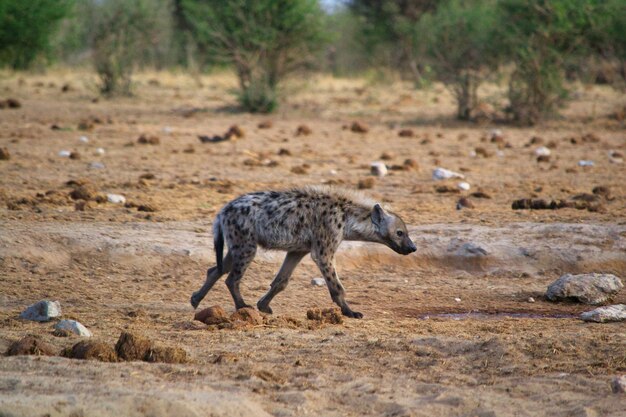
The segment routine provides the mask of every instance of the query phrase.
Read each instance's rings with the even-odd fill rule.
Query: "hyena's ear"
[[[385,215],[384,211],[380,205],[379,204],[375,204],[372,211],[371,218],[374,225],[380,230],[382,229],[383,224]]]

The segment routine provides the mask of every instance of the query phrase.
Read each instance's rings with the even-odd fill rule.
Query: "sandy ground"
[[[259,416],[361,416],[625,416],[625,396],[611,393],[610,380],[626,372],[626,328],[623,323],[587,324],[576,317],[590,307],[572,303],[550,303],[542,297],[548,284],[565,272],[607,272],[626,278],[626,165],[610,162],[609,151],[626,152],[624,123],[609,116],[626,103],[618,93],[604,87],[580,88],[561,119],[533,128],[458,123],[451,118],[455,107],[443,87],[418,92],[401,83],[381,87],[358,80],[316,79],[289,87],[287,102],[276,116],[256,116],[238,113],[228,92],[235,84],[229,76],[219,74],[194,80],[182,74],[141,74],[136,98],[94,101],[94,80],[88,74],[55,72],[45,76],[1,74],[0,99],[12,97],[22,101],[20,109],[0,109],[0,148],[7,148],[12,158],[0,161],[0,351],[27,334],[38,335],[60,352],[79,339],[53,336],[53,323],[33,323],[18,319],[21,310],[40,299],[60,300],[65,317],[77,319],[94,333],[94,338],[113,345],[122,330],[132,331],[163,344],[185,348],[190,358],[187,364],[128,362],[112,363],[32,356],[0,357],[0,415]],[[194,321],[189,297],[202,283],[205,270],[213,264],[211,218],[227,200],[247,191],[324,183],[355,189],[359,181],[369,178],[369,163],[378,159],[387,152],[390,167],[410,158],[418,163],[413,170],[395,170],[364,191],[388,205],[405,218],[419,251],[405,258],[370,244],[343,244],[337,262],[350,304],[366,318],[337,325],[317,324],[306,319],[307,308],[332,306],[325,288],[313,287],[309,281],[319,275],[309,258],[298,267],[287,290],[273,301],[274,317],[266,317],[264,325],[222,330]],[[571,208],[556,210],[511,210],[511,203],[518,198],[571,199],[600,185],[610,188],[610,196],[592,201],[592,210]],[[283,254],[261,252],[247,273],[242,291],[250,303],[266,292]],[[76,210],[70,181],[88,181],[95,195],[122,193],[131,205],[89,202],[84,211]],[[460,193],[436,191],[439,185],[455,189],[457,181],[433,182],[431,172],[437,166],[463,172],[473,189]],[[222,134],[235,123],[245,131],[245,138],[214,144],[202,144],[196,136]],[[200,306],[220,305],[232,313],[232,300],[221,282]],[[457,200],[479,189],[492,198],[469,197],[476,208],[455,210]],[[549,162],[536,162],[535,148],[549,144],[552,152]],[[346,129],[354,120],[368,124],[370,131],[362,135]],[[466,242],[482,247],[487,255],[467,254],[461,249]],[[159,136],[159,145],[137,144],[140,134]],[[492,128],[501,128],[506,145],[490,142]],[[78,160],[59,157],[61,149],[79,153]],[[295,135],[298,125],[310,126],[311,135]],[[412,128],[415,137],[398,137],[402,128]],[[578,167],[578,160],[594,160],[594,167]],[[626,304],[624,290],[612,301]],[[270,120],[273,126],[262,130],[257,124]],[[138,211],[138,205],[150,206],[154,211]],[[544,142],[530,144],[532,136]]]

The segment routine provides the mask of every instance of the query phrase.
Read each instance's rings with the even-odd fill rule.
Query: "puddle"
[[[528,313],[512,313],[502,312],[496,313],[474,312],[469,312],[467,313],[440,313],[419,315],[419,318],[423,320],[427,320],[431,318],[440,318],[456,320],[475,319],[480,319],[487,320],[491,319],[514,318],[541,319],[554,319],[577,318],[580,316],[573,314],[550,314]]]

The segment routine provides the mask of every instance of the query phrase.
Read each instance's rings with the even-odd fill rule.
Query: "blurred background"
[[[625,81],[626,11],[622,0],[445,0],[290,0],[0,0],[0,66],[10,71],[44,72],[53,67],[93,71],[97,76],[97,92],[105,96],[141,94],[140,89],[133,81],[133,74],[148,70],[185,72],[193,76],[214,72],[230,72],[236,76],[237,86],[233,91],[241,110],[264,113],[275,111],[285,97],[283,86],[286,80],[301,77],[303,72],[315,72],[340,77],[361,77],[372,83],[390,83],[397,80],[408,81],[413,89],[428,89],[435,83],[442,83],[455,99],[457,119],[476,120],[486,117],[531,124],[552,116],[570,96],[572,83],[607,84],[621,91]],[[481,95],[480,89],[487,82],[500,86],[496,94]]]

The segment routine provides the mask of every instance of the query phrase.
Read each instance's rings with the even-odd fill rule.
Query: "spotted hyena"
[[[226,283],[234,300],[236,309],[248,306],[242,297],[239,287],[240,281],[255,255],[258,246],[269,249],[283,250],[288,253],[268,292],[257,303],[258,310],[271,314],[270,301],[286,287],[292,273],[301,259],[309,253],[325,279],[333,301],[340,306],[343,314],[348,317],[361,318],[363,314],[351,310],[345,299],[345,292],[335,269],[334,256],[341,241],[346,240],[374,242],[384,244],[400,254],[407,255],[415,251],[416,247],[409,237],[405,224],[396,214],[385,210],[377,203],[352,192],[328,187],[309,187],[284,191],[268,191],[251,193],[239,197],[225,205],[219,213],[214,223],[214,243],[217,261],[217,266],[209,268],[205,284],[191,296],[191,304],[195,309],[222,274],[228,273]],[[228,247],[228,253],[223,257],[224,242]]]

